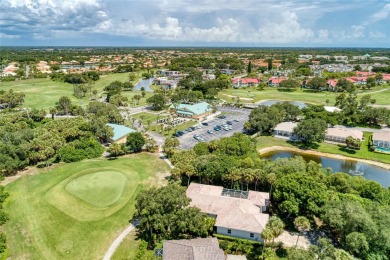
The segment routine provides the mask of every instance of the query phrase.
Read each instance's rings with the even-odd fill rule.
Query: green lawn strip
[[[137,252],[138,247],[141,241],[142,240],[138,239],[135,231],[134,229],[130,234],[125,237],[125,238],[116,250],[114,254],[111,259],[114,260],[135,259]]]
[[[311,150],[315,150],[321,152],[333,154],[338,154],[346,156],[355,158],[371,160],[385,163],[390,164],[390,155],[385,154],[376,152],[372,152],[368,150],[368,143],[369,137],[372,133],[368,132],[364,132],[365,139],[362,144],[360,150],[346,149],[344,145],[339,145],[327,143],[320,143],[317,145],[309,147]],[[261,136],[256,138],[257,144],[257,148],[260,149],[275,146],[292,147],[299,148],[303,147],[301,143],[286,142],[286,140],[269,136]]]
[[[335,145],[327,143],[323,143],[319,144],[318,151],[326,153],[338,154],[347,156],[355,158],[365,159],[370,160],[377,161],[385,163],[390,164],[390,155],[376,152],[372,152],[368,150],[368,144],[369,136],[373,134],[370,132],[364,132],[364,137],[365,139],[362,144],[360,150],[358,150],[346,149],[345,146],[341,145]]]
[[[5,210],[9,215],[10,219],[4,227],[10,249],[10,258],[15,259],[100,259],[117,235],[127,226],[128,222],[134,211],[134,203],[136,195],[145,187],[151,184],[150,180],[157,172],[166,171],[167,167],[164,162],[149,154],[141,154],[133,156],[110,161],[105,159],[97,159],[69,164],[65,164],[53,169],[43,169],[40,174],[23,177],[12,183],[8,184],[6,188],[10,195],[5,204]],[[123,196],[110,206],[104,207],[97,207],[84,201],[65,190],[66,184],[85,174],[109,170],[119,172],[129,178],[123,191]],[[85,211],[75,212],[83,208]]]
[[[147,101],[145,101],[155,93],[152,92],[145,92],[145,97],[141,98],[139,101],[139,103],[135,104],[133,100],[132,102],[132,98],[136,95],[138,95],[142,96],[142,91],[136,90],[132,91],[123,91],[122,90],[121,95],[126,97],[128,98],[128,102],[127,102],[131,107],[135,107],[147,105]]]
[[[168,117],[168,114],[166,113],[161,113],[160,115],[156,115],[158,114],[156,113],[140,112],[142,113],[134,114],[133,117],[139,119],[137,120],[141,120],[141,116],[143,116],[144,117],[142,121],[143,125],[147,125],[149,119],[151,121],[151,125],[156,124],[157,120],[158,119],[156,118],[161,119]]]

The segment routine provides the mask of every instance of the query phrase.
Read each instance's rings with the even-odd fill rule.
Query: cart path
[[[110,260],[113,255],[123,240],[138,224],[138,222],[134,223],[132,223],[116,238],[109,248],[105,254],[103,258],[103,260]]]

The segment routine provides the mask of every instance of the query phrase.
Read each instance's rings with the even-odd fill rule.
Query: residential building
[[[256,86],[260,83],[259,79],[255,78],[233,78],[232,81],[232,86],[235,88],[245,87],[252,86]]]
[[[376,132],[374,133],[373,134],[373,139],[372,137],[373,143],[373,145],[376,147],[384,148],[388,148],[390,149],[390,131],[389,133],[381,132]],[[390,150],[388,151],[390,152]]]
[[[260,233],[264,230],[269,219],[269,215],[264,213],[269,203],[269,193],[253,191],[240,191],[228,189],[218,186],[191,183],[187,190],[186,194],[191,200],[190,206],[198,207],[204,213],[216,219],[214,229],[214,233],[235,237],[258,241],[262,241]]]
[[[337,86],[338,80],[336,79],[329,79],[327,82],[328,89],[329,89],[333,91],[337,90]]]
[[[201,121],[207,118],[207,116],[211,114],[212,112],[212,106],[206,102],[200,102],[202,103],[190,104],[178,104],[176,107],[173,103],[170,107],[170,110],[175,113],[180,117],[190,118],[195,119]]]
[[[275,137],[284,137],[291,138],[294,136],[293,133],[294,128],[299,124],[295,122],[283,122],[279,124],[274,128],[274,133]]]
[[[278,87],[280,83],[284,81],[285,80],[287,79],[284,77],[272,77],[268,79],[267,85],[269,86]]]
[[[167,240],[163,242],[163,251],[162,255],[164,260],[226,260],[226,256],[223,250],[219,248],[219,246],[217,238],[196,238],[198,239],[178,240]]]
[[[363,131],[345,128],[334,127],[336,128],[328,128],[325,135],[325,141],[327,141],[341,143],[345,144],[347,137],[351,136],[356,139],[359,139],[361,142],[364,138],[363,135]]]
[[[116,124],[109,123],[106,125],[114,129],[113,130],[114,136],[108,140],[112,143],[117,143],[119,144],[126,143],[127,139],[127,135],[133,132],[137,132],[136,131],[132,129],[125,126]]]

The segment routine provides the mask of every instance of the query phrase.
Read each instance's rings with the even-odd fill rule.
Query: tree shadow
[[[319,144],[317,143],[308,143],[292,141],[288,141],[286,142],[293,146],[303,150],[313,149],[317,149],[319,148]]]
[[[344,146],[339,146],[339,150],[343,152],[345,152],[349,154],[356,154],[356,150],[354,149],[348,148]]]
[[[281,92],[294,92],[297,90],[295,89],[282,89],[278,88],[277,90]]]

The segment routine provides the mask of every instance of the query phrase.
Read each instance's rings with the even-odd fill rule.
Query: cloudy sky
[[[10,45],[75,46],[239,46],[262,47],[284,46],[291,47],[390,47],[390,0],[222,0],[63,0],[0,0],[0,46]]]

